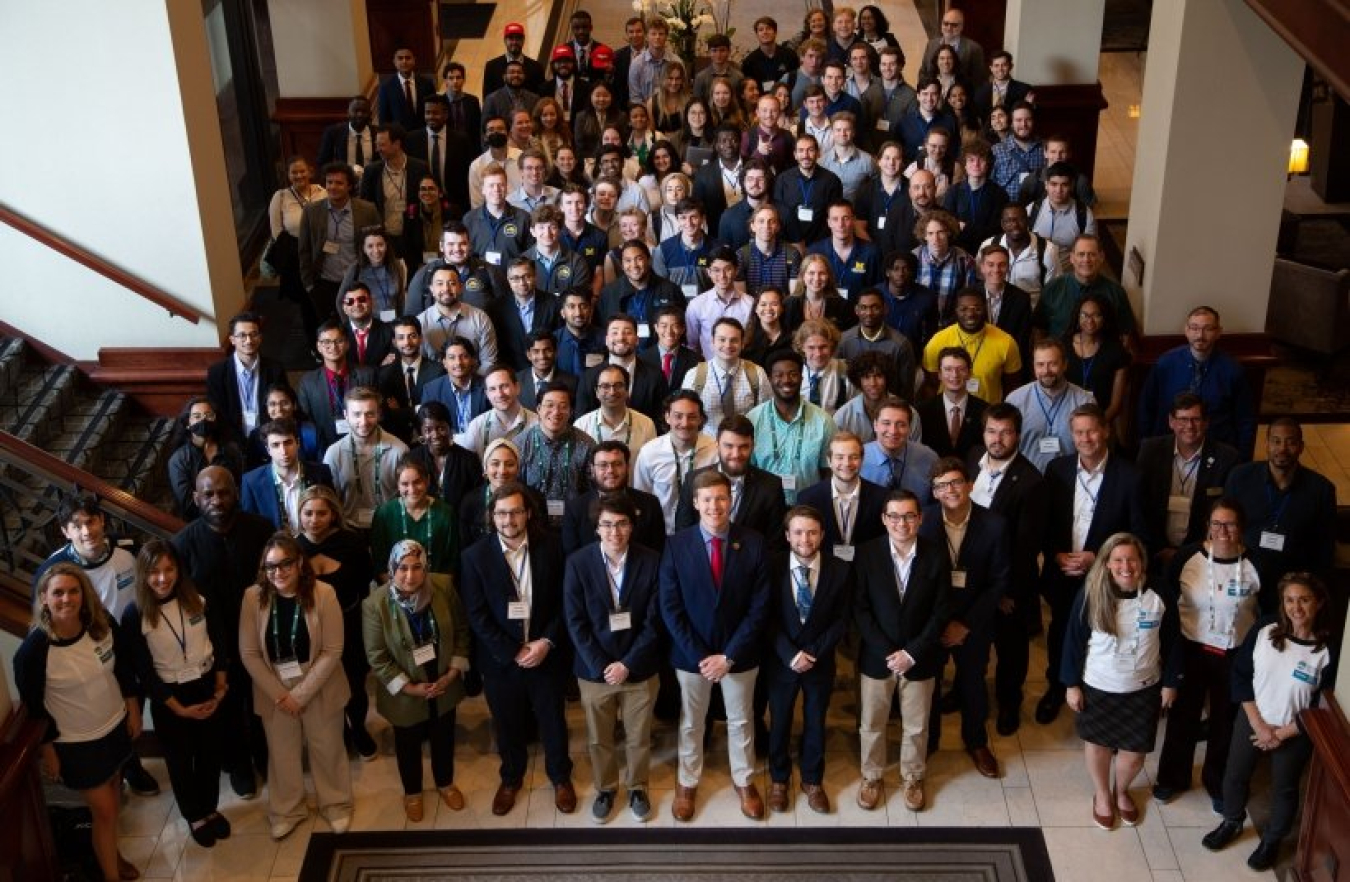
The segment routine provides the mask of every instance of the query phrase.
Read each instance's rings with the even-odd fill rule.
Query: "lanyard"
[[[348,211],[347,207],[336,209],[329,207],[331,231],[328,238],[331,240],[338,240],[341,232],[342,224],[344,217]]]
[[[794,433],[796,437],[790,455],[784,456],[786,445],[779,439],[778,426],[782,421],[778,415],[775,407],[769,425],[774,453],[773,460],[789,470],[796,466],[802,448],[805,431],[805,407],[799,409],[799,419],[795,419],[787,423],[789,427],[786,433],[790,439]]]
[[[1209,634],[1218,634],[1216,616],[1216,596],[1221,597],[1226,596],[1221,592],[1219,592],[1214,573],[1214,559],[1212,549],[1208,549],[1206,553],[1207,569],[1207,578],[1209,590]],[[1244,557],[1239,555],[1235,568],[1234,583],[1241,583]],[[1241,603],[1241,597],[1239,593],[1237,603]],[[1231,621],[1229,630],[1231,630]]]
[[[650,303],[651,295],[649,288],[645,287],[640,290],[635,289],[628,302],[628,312],[640,323],[646,323]]]
[[[460,431],[466,431],[472,418],[472,388],[465,390],[461,390],[452,386],[452,391],[455,397]]]
[[[378,505],[382,492],[382,488],[379,476],[379,467],[386,448],[382,445],[377,444],[374,453],[372,467],[372,499]],[[353,470],[358,494],[363,492],[363,481],[361,475],[360,462],[353,435],[348,435],[353,465]]]
[[[1200,460],[1200,452],[1198,451],[1188,467],[1184,471],[1180,468],[1176,468],[1176,473],[1178,478],[1181,494],[1186,496],[1186,488],[1188,483],[1196,474]],[[1175,456],[1174,458],[1174,469],[1175,467]]]
[[[889,215],[892,203],[896,196],[900,191],[898,185],[895,189],[888,193],[885,191],[884,186],[879,184],[879,188],[882,195],[883,211],[882,216]]]
[[[400,501],[399,509],[401,518],[402,534],[403,538],[410,538],[417,541],[431,553],[432,513],[430,505],[421,519],[412,521],[412,526],[422,525],[422,536],[417,536],[410,525],[406,502]]]
[[[802,205],[809,208],[811,201],[811,193],[813,189],[815,181],[811,179],[799,175],[798,181],[802,199]]]
[[[601,550],[601,556],[606,572],[607,580],[610,587],[614,612],[618,613],[623,611],[624,607],[621,594],[621,583],[626,562],[626,551],[624,557],[619,560],[617,569],[611,564],[607,555]],[[618,579],[614,575],[617,570],[619,574]]]
[[[1278,506],[1274,505],[1277,493],[1268,481],[1265,488],[1268,505],[1274,509],[1269,520],[1273,530],[1278,528],[1291,497],[1291,488],[1279,494],[1280,498]]]
[[[278,660],[282,659],[281,645],[279,640],[278,625],[279,618],[277,601],[272,603],[270,616],[271,632],[274,649],[274,657]],[[290,632],[290,658],[295,658],[295,644],[298,632],[298,628],[301,617],[301,606],[297,596],[294,614],[291,621]]]
[[[1037,400],[1046,422],[1047,434],[1053,434],[1055,423],[1055,418],[1062,409],[1068,398],[1068,394],[1061,394],[1059,399],[1052,408],[1047,408],[1046,403],[1046,398],[1041,391],[1038,384],[1034,389]]]
[[[970,337],[963,336],[958,326],[957,331],[958,343],[971,354],[972,361],[972,365],[977,364],[979,356],[983,346],[987,339],[987,335],[982,331]],[[973,352],[970,352],[970,344],[978,337],[978,344]]]
[[[161,606],[161,617],[166,627],[170,630],[179,646],[185,663],[188,657],[186,652],[187,632],[186,623],[181,602],[177,602],[179,618],[179,629],[175,629],[167,616],[163,615],[163,611]]]
[[[849,495],[842,495],[837,497],[838,523],[841,540],[845,545],[850,544],[853,516],[857,513],[852,510],[852,503],[856,501]]]
[[[439,643],[438,625],[430,604],[423,611],[416,613],[404,611],[415,646],[420,646],[429,643]],[[391,597],[390,601],[391,609],[396,615],[399,611],[399,607]]]
[[[1084,481],[1081,468],[1077,475],[1078,484],[1087,496],[1091,504],[1091,510],[1095,513],[1100,492],[1100,486],[1097,494],[1093,494],[1089,486],[1089,482]]]

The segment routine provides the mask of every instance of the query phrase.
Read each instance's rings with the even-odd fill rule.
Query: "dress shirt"
[[[326,224],[326,234],[325,243],[336,243],[338,250],[334,253],[325,253],[320,274],[321,279],[333,282],[341,282],[347,272],[357,261],[354,225],[351,202],[349,201],[341,209],[335,208],[329,203]]]
[[[840,155],[840,145],[832,145],[833,149],[826,153],[822,152],[820,165],[836,174],[840,178],[844,198],[852,202],[861,186],[877,174],[876,162],[871,155],[851,146],[848,153]]]
[[[258,375],[261,358],[256,356],[252,367],[246,366],[236,352],[233,356],[235,363],[235,374],[246,436],[258,426],[257,390],[260,379]]]
[[[747,325],[754,306],[754,299],[734,289],[724,299],[713,287],[690,300],[686,309],[686,338],[695,349],[709,359],[714,351],[712,344],[714,322],[723,317],[736,318],[743,326]]]
[[[836,481],[831,480],[831,490],[833,510],[842,544],[848,546],[853,544],[851,540],[857,525],[857,518],[860,507],[860,499],[861,479],[855,479],[853,488],[846,492],[841,492]]]
[[[1203,444],[1188,458],[1183,456],[1179,449],[1174,447],[1167,511],[1166,537],[1169,546],[1175,548],[1183,544],[1189,525],[1191,507],[1193,502]],[[1184,507],[1181,500],[1185,500]]]
[[[716,439],[717,427],[723,418],[733,414],[744,414],[760,403],[771,400],[772,392],[766,372],[757,365],[742,359],[726,370],[714,360],[706,363],[707,379],[700,393],[707,419],[702,430],[705,435]],[[681,387],[692,390],[700,367],[693,367],[687,372]],[[722,390],[730,388],[733,406],[733,413],[728,413],[723,406]]]
[[[930,448],[911,439],[907,441],[903,448],[892,456],[883,450],[877,440],[865,445],[861,477],[888,489],[896,488],[910,490],[923,501],[931,497],[931,472],[938,459],[937,454]]]
[[[1034,381],[1010,392],[1005,401],[1018,408],[1023,418],[1023,427],[1020,439],[1020,452],[1043,473],[1052,459],[1073,450],[1072,437],[1069,426],[1069,416],[1078,406],[1095,401],[1092,393],[1071,383],[1066,383],[1062,392],[1048,393]],[[1043,448],[1042,441],[1052,437],[1058,440]]]
[[[990,508],[1002,477],[1011,463],[1011,459],[1000,463],[995,463],[987,453],[979,460],[979,471],[972,485],[971,500],[985,508]]]
[[[675,532],[675,519],[683,480],[696,469],[711,465],[717,461],[717,443],[703,432],[697,435],[691,449],[681,454],[675,451],[672,436],[668,433],[641,447],[636,455],[632,478],[632,487],[650,493],[659,500],[665,520],[667,535]]]
[[[1104,456],[1101,462],[1093,469],[1086,468],[1080,459],[1077,464],[1073,507],[1072,548],[1074,552],[1084,551],[1087,537],[1090,530],[1100,494],[1108,456]]]
[[[495,329],[486,312],[460,300],[453,306],[448,314],[442,312],[439,305],[434,305],[417,316],[423,335],[423,353],[429,358],[435,358],[448,340],[458,336],[467,338],[477,346],[480,371],[486,370],[497,363],[498,349]]]
[[[538,423],[538,417],[535,412],[518,405],[516,412],[509,417],[492,408],[471,420],[466,431],[455,435],[455,443],[469,450],[481,458],[490,442],[499,438],[506,438],[514,443],[518,443],[518,438],[528,429]]]
[[[598,408],[577,418],[575,425],[598,443],[611,440],[621,441],[629,448],[630,456],[635,456],[643,446],[656,438],[657,434],[653,419],[631,408],[626,409],[625,417],[616,425],[610,425],[604,418],[602,410]]]
[[[526,611],[526,619],[521,623],[525,641],[529,642],[530,611],[532,606],[532,575],[530,566],[528,542],[522,543],[519,548],[512,550],[502,538],[498,538],[507,567],[510,572],[515,594],[518,600],[524,603]]]
[[[889,550],[897,580],[897,591],[902,603],[906,592],[917,550],[917,541],[911,541],[909,549],[902,553],[893,542],[888,542]]]
[[[835,422],[823,409],[800,399],[797,411],[791,420],[785,421],[779,413],[775,401],[771,399],[753,408],[747,415],[755,430],[751,464],[783,478],[785,501],[790,505],[795,503],[799,491],[820,481],[821,469],[828,466],[828,446],[836,431]]]

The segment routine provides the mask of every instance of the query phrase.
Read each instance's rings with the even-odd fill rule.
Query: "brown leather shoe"
[[[677,785],[672,808],[672,816],[679,821],[688,823],[694,816],[697,787],[691,786]]]
[[[763,802],[753,782],[743,786],[734,786],[739,797],[742,814],[748,819],[757,820],[763,819],[765,813]]]
[[[520,789],[518,785],[509,785],[504,783],[499,786],[494,796],[492,804],[492,814],[499,816],[506,815],[511,811],[515,804],[517,794]]]
[[[1129,792],[1122,792],[1116,798],[1116,811],[1122,823],[1128,827],[1134,827],[1139,823],[1140,813]]]
[[[463,794],[453,783],[445,787],[440,788],[439,792],[444,803],[447,807],[454,811],[462,811],[465,807],[465,800]]]
[[[906,807],[912,811],[920,811],[924,809],[925,805],[925,797],[923,783],[922,781],[908,781],[904,783],[904,799]]]
[[[814,811],[820,814],[828,814],[830,810],[830,804],[828,796],[822,786],[818,784],[808,784],[802,783],[801,788],[806,797],[808,806]]]
[[[999,778],[999,768],[997,760],[987,745],[966,750],[979,774],[987,778]]]
[[[576,809],[577,801],[576,793],[570,780],[555,784],[555,806],[558,811],[567,814],[573,813]]]
[[[783,813],[790,810],[789,785],[785,782],[771,782],[767,803],[768,810],[778,813]]]
[[[860,787],[857,798],[858,805],[865,810],[874,810],[880,802],[882,797],[882,784],[880,780],[864,780]]]
[[[408,820],[415,823],[421,821],[424,816],[424,805],[421,793],[414,795],[405,795],[403,799],[405,814]]]
[[[117,863],[119,879],[125,882],[131,882],[140,878],[141,874],[137,867],[127,860],[119,853],[117,857]]]

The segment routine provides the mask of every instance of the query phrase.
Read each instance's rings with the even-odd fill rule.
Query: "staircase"
[[[73,366],[48,363],[21,339],[0,337],[0,431],[7,432],[163,510],[172,510],[165,469],[173,420],[144,415],[123,392],[97,387],[82,377]],[[31,564],[63,541],[56,526],[34,532],[31,528],[50,516],[39,500],[56,490],[38,479],[11,470],[6,477],[25,489],[11,485],[0,489],[0,526],[7,539],[26,535],[12,564],[18,572],[31,571]]]

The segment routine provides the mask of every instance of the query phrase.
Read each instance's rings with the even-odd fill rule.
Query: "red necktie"
[[[960,408],[953,406],[950,410],[949,432],[953,446],[956,445],[960,434],[962,422]]]
[[[415,106],[412,88],[411,79],[403,79],[404,95],[407,106],[410,113],[415,113]]]
[[[662,357],[662,371],[668,384],[671,382],[672,378],[674,351],[666,352]]]
[[[712,574],[715,588],[720,591],[722,583],[723,571],[723,560],[722,545],[724,540],[719,537],[712,537],[711,542],[711,554],[710,561]]]

